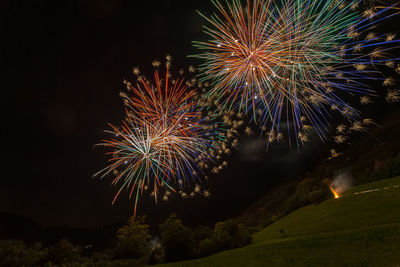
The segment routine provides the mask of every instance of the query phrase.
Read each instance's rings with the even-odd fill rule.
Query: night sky
[[[2,69],[2,120],[0,131],[2,158],[2,176],[0,190],[0,212],[9,212],[26,216],[46,226],[68,225],[82,227],[96,227],[125,220],[133,214],[133,204],[124,194],[114,206],[110,204],[117,189],[110,186],[110,181],[92,178],[93,174],[107,165],[103,149],[94,149],[94,145],[104,137],[102,130],[107,129],[107,123],[118,125],[123,117],[123,105],[118,93],[123,87],[122,80],[127,79],[133,81],[132,68],[138,65],[148,77],[152,70],[151,62],[155,59],[164,60],[166,54],[172,54],[175,66],[184,67],[197,63],[185,57],[196,52],[191,46],[191,41],[207,38],[201,31],[201,25],[205,23],[195,10],[209,14],[213,7],[209,1],[165,0],[139,1],[125,0],[71,0],[65,1],[43,0],[9,0],[0,2],[1,59]],[[296,178],[317,164],[321,157],[325,157],[330,145],[319,142],[307,146],[300,152],[295,148],[279,154],[265,153],[264,149],[248,150],[256,140],[243,141],[239,151],[233,154],[230,160],[230,167],[217,177],[211,177],[210,188],[212,195],[211,199],[178,200],[156,205],[150,197],[143,197],[138,207],[139,214],[146,214],[150,220],[157,221],[164,219],[171,212],[175,212],[190,224],[211,223],[237,215],[260,196],[281,182]]]

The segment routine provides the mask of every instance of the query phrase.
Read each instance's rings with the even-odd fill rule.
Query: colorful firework
[[[160,123],[177,127],[184,127],[181,125],[193,126],[193,128],[199,127],[202,120],[202,113],[198,111],[197,103],[198,93],[196,90],[189,90],[190,83],[186,84],[184,79],[180,78],[171,80],[168,67],[165,76],[161,80],[158,69],[154,73],[154,85],[145,80],[144,78],[140,77],[138,83],[134,86],[128,82],[126,82],[127,89],[130,94],[121,93],[128,108],[127,112],[130,117],[138,117],[152,123]]]
[[[111,149],[110,156],[110,165],[98,173],[102,178],[110,174],[115,176],[112,185],[118,185],[119,189],[114,199],[113,204],[123,189],[130,190],[129,196],[135,198],[135,214],[139,196],[148,189],[152,191],[151,195],[156,199],[162,187],[166,190],[162,200],[167,200],[176,185],[180,189],[179,193],[184,199],[189,195],[181,190],[193,184],[202,173],[203,165],[210,164],[215,161],[213,151],[218,149],[226,138],[224,124],[217,122],[212,114],[206,116],[207,112],[199,108],[198,99],[194,80],[187,82],[182,78],[173,80],[169,71],[170,61],[168,59],[165,75],[161,80],[158,69],[161,63],[152,64],[157,68],[154,75],[154,84],[141,75],[138,67],[133,70],[138,77],[138,81],[135,86],[125,80],[127,92],[120,92],[126,107],[126,119],[119,128],[112,126],[112,131],[107,131],[115,137],[110,140],[106,140],[98,145]]]
[[[143,121],[139,123],[132,121],[124,122],[120,130],[112,125],[113,131],[107,131],[116,137],[110,140],[105,140],[99,145],[110,148],[114,151],[107,153],[112,156],[110,160],[111,164],[103,170],[95,175],[102,174],[102,178],[109,174],[115,175],[117,177],[113,180],[113,184],[122,183],[119,190],[114,199],[113,204],[123,189],[130,188],[130,197],[135,196],[135,212],[140,190],[148,189],[150,182],[154,183],[154,191],[157,192],[158,186],[163,185],[170,187],[169,173],[172,173],[174,170],[168,160],[169,156],[173,156],[174,151],[169,150],[170,148],[165,140],[169,137],[168,129],[161,129],[154,126]]]
[[[383,15],[392,7],[388,7],[376,12],[373,8],[363,12],[356,11],[360,1],[333,0],[329,1],[309,0],[305,1],[293,0],[285,0],[278,3],[271,0],[248,0],[244,7],[239,0],[235,0],[226,8],[217,1],[212,1],[222,16],[203,17],[211,24],[211,28],[206,27],[205,32],[212,38],[208,42],[194,42],[194,46],[201,50],[201,54],[193,56],[205,61],[200,67],[202,74],[200,81],[210,80],[212,84],[211,90],[207,92],[206,97],[215,96],[227,110],[237,110],[250,113],[254,121],[277,132],[284,126],[288,128],[288,134],[301,141],[306,139],[309,126],[304,123],[309,123],[319,136],[324,139],[336,112],[353,122],[360,120],[360,113],[347,102],[354,96],[365,105],[371,102],[371,96],[375,94],[369,85],[369,80],[383,80],[385,86],[392,82],[384,79],[378,69],[382,66],[395,66],[394,59],[387,59],[392,44],[398,42],[393,34],[381,35],[371,32],[378,22],[398,14]]]

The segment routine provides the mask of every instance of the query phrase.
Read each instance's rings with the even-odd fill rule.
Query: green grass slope
[[[243,248],[227,251],[197,260],[167,264],[162,266],[254,266],[396,266],[400,266],[400,186],[400,177],[397,177],[355,187],[338,199],[330,199],[318,205],[313,205],[302,208],[285,217],[254,235],[252,245]]]

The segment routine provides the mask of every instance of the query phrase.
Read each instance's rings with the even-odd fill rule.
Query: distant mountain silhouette
[[[124,223],[118,223],[95,229],[75,228],[67,226],[59,227],[44,227],[30,219],[23,216],[10,213],[0,213],[0,240],[22,240],[28,243],[41,242],[46,246],[50,246],[52,245],[61,239],[67,239],[75,245],[83,245],[81,246],[91,245],[94,250],[100,250],[114,246],[116,242],[115,238],[117,229],[121,227]]]
[[[9,213],[0,213],[0,239],[5,240],[13,239],[17,240],[21,240],[32,241],[39,240],[42,234],[43,229],[40,225],[33,221],[25,217]]]

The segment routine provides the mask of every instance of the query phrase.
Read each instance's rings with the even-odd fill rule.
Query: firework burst
[[[105,140],[99,145],[112,150],[109,154],[111,156],[109,165],[97,174],[103,178],[108,175],[114,175],[113,185],[120,186],[114,202],[124,189],[129,190],[129,196],[135,199],[135,214],[139,196],[146,190],[151,190],[151,194],[156,200],[162,189],[166,190],[162,200],[167,200],[170,194],[178,187],[180,195],[184,198],[190,196],[182,190],[194,184],[202,174],[204,164],[211,165],[214,160],[212,152],[218,149],[225,139],[223,123],[215,120],[213,115],[206,115],[207,111],[200,109],[194,80],[186,82],[183,78],[173,79],[169,70],[170,60],[167,59],[165,76],[160,77],[159,64],[154,64],[156,68],[153,82],[140,75],[139,68],[134,68],[134,74],[138,76],[138,80],[135,85],[125,80],[127,91],[120,93],[126,107],[126,119],[120,127],[111,126],[112,130],[107,132],[115,137],[110,140]]]
[[[193,43],[202,53],[195,56],[205,61],[200,68],[202,74],[200,81],[210,80],[212,84],[211,90],[207,92],[206,97],[214,96],[220,101],[225,109],[242,111],[251,114],[253,120],[279,133],[282,124],[292,131],[291,135],[304,140],[308,131],[306,121],[323,140],[330,127],[329,123],[336,113],[340,114],[350,121],[360,121],[360,113],[347,102],[353,97],[364,105],[372,102],[370,98],[374,93],[367,80],[381,80],[385,83],[391,83],[390,79],[384,80],[378,69],[382,66],[395,66],[394,59],[387,59],[391,44],[398,42],[393,35],[381,35],[371,32],[378,22],[393,15],[383,16],[390,7],[377,11],[373,10],[367,13],[358,11],[359,1],[334,0],[330,1],[309,0],[305,1],[287,0],[276,3],[271,0],[248,0],[244,7],[239,0],[235,0],[226,8],[217,1],[212,1],[221,15],[215,15],[210,18],[205,17],[212,27],[206,27],[205,32],[211,37],[210,41]]]

